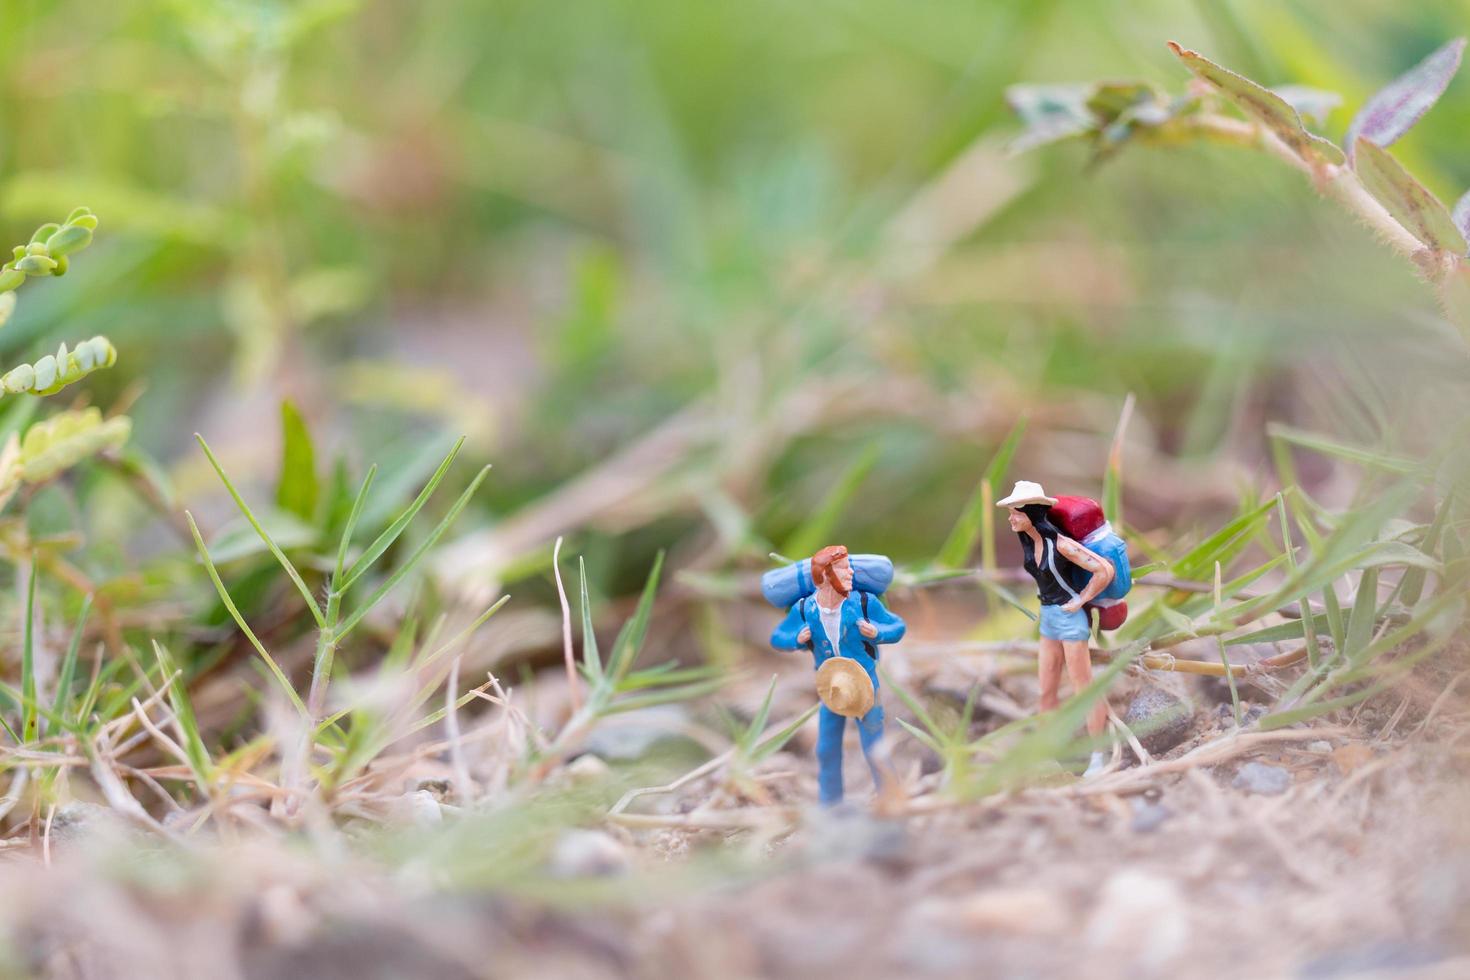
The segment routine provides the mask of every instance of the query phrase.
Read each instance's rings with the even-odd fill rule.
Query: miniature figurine
[[[1009,525],[1021,541],[1024,568],[1036,580],[1041,607],[1038,673],[1040,688],[1039,710],[1056,708],[1063,663],[1078,692],[1092,681],[1089,645],[1092,628],[1090,609],[1098,609],[1102,628],[1116,628],[1127,614],[1122,599],[1132,584],[1125,545],[1103,518],[1100,505],[1087,498],[1056,498],[1047,496],[1039,484],[1022,480],[997,506],[1009,508]],[[1084,778],[1095,776],[1106,767],[1105,754],[1097,747],[1107,725],[1107,704],[1101,698],[1088,713],[1087,729],[1095,744]],[[1063,532],[1072,529],[1088,546]]]
[[[892,579],[892,563],[882,556],[865,555],[849,556],[846,547],[835,545],[821,549],[809,561],[771,571],[763,579],[763,591],[773,604],[791,609],[772,634],[771,645],[778,650],[809,649],[813,652],[818,694],[822,701],[816,754],[819,762],[819,801],[824,806],[834,805],[843,799],[843,740],[847,718],[855,718],[860,742],[876,786],[883,784],[882,765],[876,754],[884,731],[884,708],[876,702],[878,645],[896,643],[905,635],[905,622],[888,611],[879,597]]]

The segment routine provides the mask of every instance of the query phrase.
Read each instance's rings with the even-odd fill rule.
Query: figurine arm
[[[867,619],[877,630],[877,634],[869,639],[878,644],[892,644],[902,639],[906,631],[906,625],[903,620],[888,610],[877,596],[869,595],[867,603]]]
[[[1061,554],[1073,563],[1086,569],[1091,573],[1087,584],[1077,599],[1066,604],[1064,608],[1075,611],[1094,598],[1110,585],[1116,573],[1111,563],[1073,540],[1064,536],[1057,536],[1057,547]]]
[[[802,602],[798,601],[773,631],[770,641],[772,647],[779,650],[795,650],[800,649],[799,635],[804,629],[806,625],[802,613]]]

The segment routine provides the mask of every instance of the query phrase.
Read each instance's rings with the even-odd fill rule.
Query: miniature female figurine
[[[821,700],[817,754],[819,765],[819,801],[827,807],[843,800],[843,739],[847,717],[856,719],[860,742],[876,786],[882,786],[881,766],[875,755],[884,727],[884,707],[876,704],[878,644],[895,644],[905,635],[905,623],[887,610],[876,593],[853,589],[854,571],[846,547],[838,545],[822,548],[810,560],[810,579],[815,592],[798,595],[784,620],[774,629],[770,645],[779,650],[810,649],[813,654]],[[789,579],[786,568],[773,574]]]
[[[1022,548],[1024,567],[1036,580],[1040,602],[1040,638],[1038,672],[1040,688],[1039,710],[1046,711],[1058,706],[1058,690],[1064,661],[1075,690],[1081,691],[1092,679],[1089,645],[1091,633],[1090,615],[1083,607],[1106,589],[1114,579],[1114,565],[1059,531],[1048,515],[1059,499],[1047,496],[1039,484],[1021,480],[1010,495],[996,504],[1009,509],[1009,527],[1018,534]],[[1087,728],[1095,746],[1083,778],[1095,776],[1106,766],[1105,754],[1097,748],[1107,725],[1107,704],[1100,698],[1088,713]],[[1083,575],[1088,577],[1080,591],[1073,586]]]

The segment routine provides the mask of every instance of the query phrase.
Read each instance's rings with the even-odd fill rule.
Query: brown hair
[[[811,559],[812,579],[814,586],[820,587],[828,577],[831,566],[835,562],[848,556],[848,551],[846,547],[841,545],[833,545],[821,549]]]

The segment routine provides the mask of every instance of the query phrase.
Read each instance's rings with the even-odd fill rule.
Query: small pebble
[[[1306,747],[1307,751],[1319,754],[1328,754],[1332,752],[1332,746],[1330,742],[1323,740],[1319,740],[1309,743]]]
[[[577,757],[566,766],[564,771],[568,781],[574,785],[586,785],[599,783],[604,781],[611,775],[611,769],[599,756],[588,753]]]
[[[1136,694],[1125,711],[1124,722],[1137,737],[1146,750],[1153,754],[1163,754],[1187,738],[1193,728],[1194,707],[1168,691],[1156,687],[1145,687]]]
[[[558,878],[609,877],[622,874],[629,870],[631,862],[623,845],[602,830],[574,829],[565,832],[559,837],[552,851],[549,870],[551,875]]]
[[[1231,783],[1233,787],[1247,792],[1262,795],[1281,795],[1292,785],[1292,775],[1284,769],[1257,762],[1249,762],[1242,766]]]
[[[1159,803],[1146,801],[1135,798],[1132,802],[1133,815],[1130,828],[1135,833],[1150,833],[1156,830],[1173,815],[1173,811]]]

